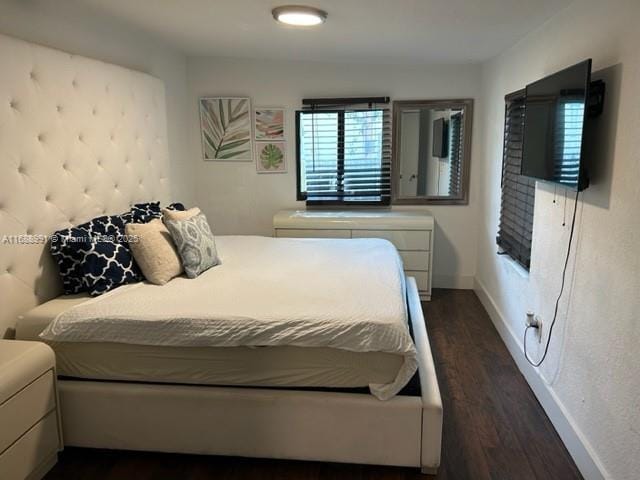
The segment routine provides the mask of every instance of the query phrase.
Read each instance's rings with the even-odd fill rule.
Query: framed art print
[[[258,173],[284,173],[287,171],[286,162],[286,142],[256,142],[256,169]]]
[[[252,161],[253,157],[251,126],[251,110],[250,99],[246,97],[204,97],[199,100],[202,146],[204,160],[227,161]]]
[[[285,108],[268,108],[256,108],[254,112],[254,123],[255,141],[284,141],[285,139],[284,133],[285,123]]]

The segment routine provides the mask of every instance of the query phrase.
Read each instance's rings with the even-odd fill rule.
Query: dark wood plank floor
[[[423,303],[444,405],[444,425],[442,465],[436,479],[450,480],[485,479],[525,480],[531,479],[566,480],[582,478],[550,422],[514,363],[473,291],[449,290],[435,290],[432,302]],[[68,448],[61,455],[59,462],[45,479],[135,480],[264,479],[356,479],[403,480],[432,478],[420,475],[417,469],[237,458],[113,451]]]

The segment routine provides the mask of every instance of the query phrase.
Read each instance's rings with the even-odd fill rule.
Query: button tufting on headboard
[[[95,216],[126,211],[134,203],[157,200],[168,203],[169,185],[164,172],[168,171],[164,88],[160,80],[139,72],[54,50],[0,35],[0,98],[5,99],[0,107],[0,240],[0,334],[1,338],[14,326],[17,316],[36,305],[59,294],[60,288],[57,269],[44,244],[19,244],[16,239],[20,235],[47,235],[58,229],[82,223]]]

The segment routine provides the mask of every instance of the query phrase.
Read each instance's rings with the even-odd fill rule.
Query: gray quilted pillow
[[[182,220],[171,220],[165,219],[165,224],[171,235],[176,246],[183,265],[184,270],[188,278],[195,278],[203,272],[219,263],[214,237],[204,214],[201,213],[188,219]]]

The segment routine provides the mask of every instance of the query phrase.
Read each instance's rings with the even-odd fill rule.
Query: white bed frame
[[[425,473],[434,473],[440,462],[442,406],[416,283],[409,277],[407,299],[417,345],[422,397],[397,396],[383,403],[371,395],[305,391],[60,380],[59,389],[65,445],[106,448],[298,459],[421,467]],[[163,82],[144,74],[0,35],[0,66],[4,66],[0,94],[9,104],[0,109],[0,220],[0,236],[47,235],[56,230],[87,221],[97,215],[122,213],[134,202],[161,200],[163,204],[171,200]],[[17,316],[61,293],[59,274],[43,242],[27,243],[0,244],[0,337],[12,335]]]
[[[416,283],[411,276],[407,281],[407,300],[418,355],[421,397],[397,396],[387,401],[381,401],[368,394],[244,388],[62,380],[58,382],[62,409],[63,434],[66,446],[288,459],[420,467],[423,473],[435,474],[440,462],[442,427],[442,404]]]

